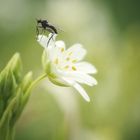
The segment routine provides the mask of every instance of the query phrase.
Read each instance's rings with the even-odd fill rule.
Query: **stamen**
[[[58,64],[59,61],[57,57],[54,62],[56,64]]]
[[[74,63],[78,61],[75,59],[71,61],[73,62],[71,63]]]
[[[67,65],[63,68],[68,69],[70,67]]]
[[[68,57],[65,59],[68,61],[71,59]]]
[[[75,71],[77,70],[76,67],[72,66],[72,70]]]
[[[65,51],[64,50],[64,48],[61,48],[61,52]]]

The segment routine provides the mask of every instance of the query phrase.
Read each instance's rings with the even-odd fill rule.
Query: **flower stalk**
[[[29,96],[29,94],[34,87],[42,80],[46,78],[48,76],[46,74],[42,74],[42,75],[35,79],[28,88],[26,92],[25,93],[23,100],[24,101],[22,101],[24,106],[23,107],[25,106],[28,100]]]

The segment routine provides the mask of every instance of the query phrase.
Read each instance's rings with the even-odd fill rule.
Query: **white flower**
[[[42,35],[38,35],[38,41],[45,49],[45,51],[43,57],[43,64],[44,66],[49,79],[54,83],[61,86],[71,86],[75,88],[83,97],[85,100],[89,102],[91,100],[90,99],[86,92],[80,84],[86,84],[90,86],[97,85],[97,80],[88,74],[95,74],[97,71],[95,67],[91,64],[87,62],[83,61],[81,61],[84,57],[86,55],[86,51],[82,46],[81,44],[75,44],[69,48],[67,50],[65,47],[65,43],[62,41],[55,41],[55,36],[52,38],[47,46],[48,41],[51,35],[51,33],[48,38],[46,36]]]

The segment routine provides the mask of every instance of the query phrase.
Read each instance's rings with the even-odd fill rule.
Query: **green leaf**
[[[7,65],[5,69],[10,70],[12,71],[15,77],[17,83],[18,82],[22,79],[21,78],[22,66],[20,55],[19,53],[15,53],[14,55],[10,60]]]
[[[15,95],[19,82],[20,84],[21,78],[21,70],[22,68],[21,63],[20,56],[17,52],[10,60],[6,66],[2,71],[0,74],[0,100],[1,98],[0,103],[0,105],[2,105],[0,108],[0,118],[1,118],[4,111],[7,107],[10,101]]]
[[[20,85],[19,89],[16,94],[17,94],[17,100],[19,103],[17,105],[15,112],[16,112],[13,118],[12,119],[13,124],[17,121],[21,114],[27,102],[29,97],[30,97],[30,93],[29,95],[30,89],[28,92],[28,90],[30,87],[32,83],[32,78],[33,80],[32,76],[32,72],[28,72],[24,77],[21,84]]]
[[[31,91],[29,90],[32,83],[32,72],[28,72],[22,79],[22,66],[20,57],[19,53],[16,53],[10,60],[6,66],[2,71],[0,74],[0,140],[5,140],[12,139],[13,133],[14,128],[15,124],[20,116],[25,106],[26,105],[24,100],[26,99],[26,103],[30,95],[29,93]]]
[[[23,91],[23,93],[27,93],[26,92],[31,84],[32,82],[33,77],[31,76],[33,75],[31,71],[27,73],[24,77],[22,81],[21,87]]]

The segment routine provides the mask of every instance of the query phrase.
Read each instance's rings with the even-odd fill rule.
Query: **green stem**
[[[43,79],[47,77],[47,74],[46,73],[42,75],[37,78],[32,82],[30,86],[26,92],[29,93],[35,85]]]
[[[29,94],[34,86],[43,79],[47,77],[47,74],[46,73],[42,75],[35,79],[28,88],[23,98],[23,105],[21,110],[23,110],[23,108],[24,108],[26,103],[27,103],[29,96]]]

